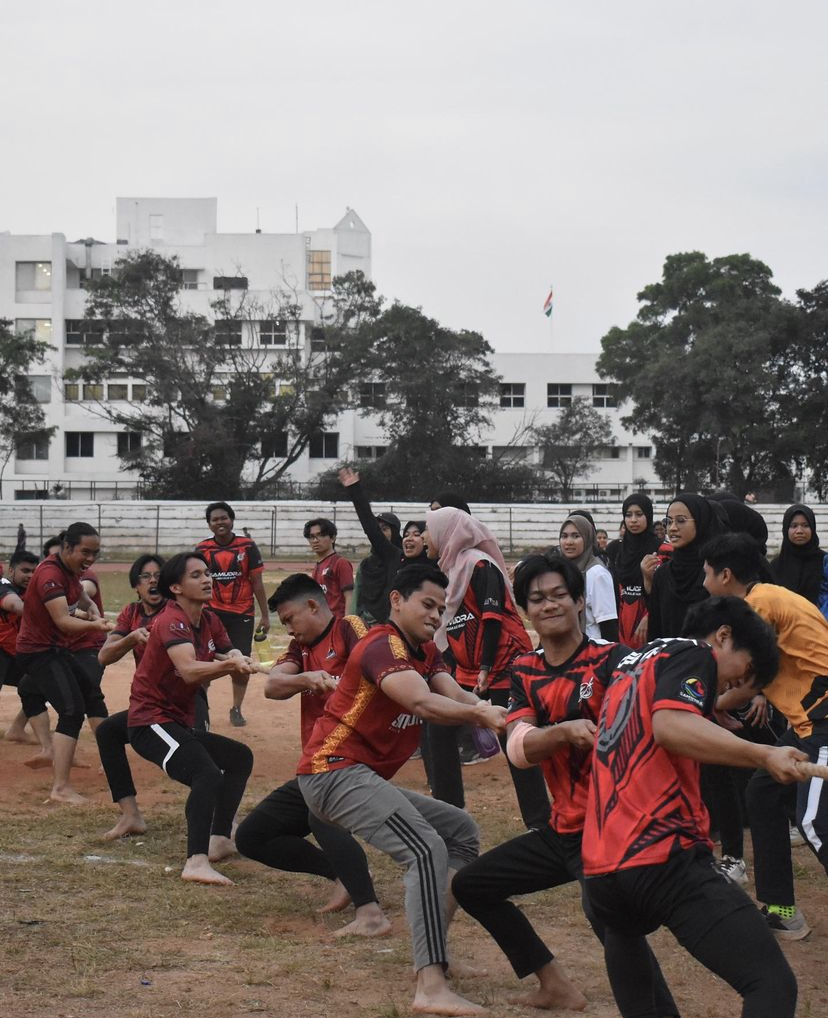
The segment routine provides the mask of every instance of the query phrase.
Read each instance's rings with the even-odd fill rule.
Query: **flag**
[[[553,309],[553,288],[550,286],[549,292],[543,306],[543,312],[546,317],[551,317]]]

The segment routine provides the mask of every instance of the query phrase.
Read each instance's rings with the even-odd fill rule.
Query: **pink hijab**
[[[458,610],[471,580],[473,570],[480,560],[486,560],[494,564],[501,572],[510,595],[512,591],[504,558],[495,538],[487,527],[463,511],[452,507],[426,511],[426,525],[430,546],[437,549],[440,569],[447,574],[449,581],[446,597],[446,609],[441,625],[434,638],[439,649],[444,650],[448,647],[446,628]]]

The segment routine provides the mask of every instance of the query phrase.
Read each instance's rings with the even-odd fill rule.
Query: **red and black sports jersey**
[[[642,646],[642,640],[635,635],[638,627],[648,613],[645,593],[642,584],[624,584],[618,583],[619,602],[618,609],[618,617],[619,641],[636,650]]]
[[[324,670],[336,679],[340,677],[351,652],[359,640],[368,633],[368,628],[359,617],[351,615],[340,619],[334,618],[324,632],[312,644],[302,644],[292,639],[285,652],[276,663],[281,664],[290,662],[296,665],[300,673]],[[300,730],[302,748],[307,744],[316,721],[322,715],[326,700],[333,694],[306,691],[300,695]]]
[[[712,647],[689,639],[656,640],[639,651],[631,653],[618,664],[604,699],[593,756],[592,774],[582,849],[585,875],[597,875],[628,868],[665,863],[672,854],[701,842],[709,847],[709,818],[699,791],[699,763],[658,746],[653,738],[652,719],[656,710],[682,710],[709,717],[717,696],[717,667]]]
[[[453,619],[448,622],[446,629],[450,650],[456,661],[456,679],[463,687],[472,688],[476,686],[483,656],[484,621],[492,619],[500,625],[500,632],[490,674],[490,688],[508,688],[511,680],[509,668],[514,656],[532,650],[532,643],[506,587],[501,571],[488,560],[482,559],[476,564],[462,602]]]
[[[508,723],[523,720],[542,728],[563,722],[584,719],[597,723],[605,692],[617,663],[629,652],[629,648],[619,644],[593,640],[585,637],[577,651],[566,661],[559,665],[549,665],[542,650],[518,656],[512,664],[512,681]],[[592,755],[592,750],[582,750],[568,744],[540,763],[552,800],[550,827],[558,833],[577,833],[583,829],[587,803]]]
[[[14,584],[4,576],[0,581],[0,648],[8,654],[14,656],[17,650],[17,641],[21,620],[21,616],[16,612],[3,607],[4,600],[10,595],[14,595],[23,600],[25,596],[25,591]]]
[[[383,693],[381,684],[390,674],[415,670],[427,684],[434,675],[448,670],[434,643],[429,641],[418,648],[411,647],[394,624],[388,623],[373,627],[352,651],[335,691],[330,695],[307,743],[297,769],[300,774],[327,772],[360,763],[369,767],[383,778],[390,779],[410,757],[420,743],[421,718],[407,712],[400,704]]]
[[[213,581],[213,590],[210,606],[220,611],[242,615],[249,615],[253,613],[254,596],[250,576],[264,570],[263,561],[257,545],[249,538],[232,533],[230,543],[220,544],[212,537],[197,544],[196,550],[206,557]]]
[[[82,593],[81,580],[64,566],[59,556],[53,554],[41,562],[36,568],[29,583],[24,604],[24,610],[17,641],[17,653],[37,653],[57,647],[66,648],[69,642],[68,638],[54,623],[46,607],[48,601],[62,597],[66,599],[70,613],[74,613]]]
[[[90,630],[72,638],[69,643],[69,649],[73,651],[87,649],[99,650],[103,645],[106,639],[106,633],[99,630]],[[90,597],[100,613],[101,618],[105,618],[101,594],[100,582],[96,573],[89,569],[80,576],[81,582],[89,579],[95,586],[95,593]]]
[[[158,616],[165,605],[166,601],[161,604],[159,610],[150,614],[146,614],[143,602],[139,600],[128,604],[121,610],[116,621],[114,629],[111,634],[123,637],[142,627],[150,631]],[[133,648],[133,654],[136,664],[140,663],[147,645],[143,644],[136,644]]]
[[[129,705],[128,724],[132,727],[174,722],[191,729],[195,723],[195,697],[199,688],[197,683],[186,683],[177,672],[167,652],[168,648],[183,643],[193,644],[198,661],[209,662],[214,660],[216,653],[228,653],[232,646],[223,625],[214,613],[208,609],[203,610],[199,626],[193,626],[183,610],[174,600],[170,600],[156,617],[140,663],[136,669],[131,688]]]
[[[320,585],[325,595],[327,603],[330,609],[337,618],[342,618],[345,613],[345,592],[354,589],[354,575],[352,563],[333,551],[330,555],[315,564],[311,577]]]

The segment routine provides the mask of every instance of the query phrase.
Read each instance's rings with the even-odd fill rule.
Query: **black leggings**
[[[41,706],[44,700],[50,703],[59,715],[55,732],[77,739],[85,716],[92,718],[106,718],[108,713],[100,686],[96,687],[69,651],[61,648],[55,648],[41,653],[17,655],[19,667],[26,672],[18,687],[24,711],[29,718],[43,712]]]
[[[133,747],[141,756],[162,767],[171,778],[192,788],[185,807],[188,830],[187,857],[208,854],[210,834],[230,837],[234,817],[242,797],[253,763],[253,754],[245,744],[216,734],[191,730],[173,722],[129,728],[129,738]]]
[[[236,845],[241,854],[275,869],[319,875],[330,880],[339,879],[347,890],[355,907],[377,901],[365,854],[358,842],[343,828],[324,822],[309,811],[298,785],[298,781],[293,779],[271,793],[261,801],[239,826],[236,832]],[[305,839],[312,832],[321,848]]]
[[[607,969],[613,992],[623,1018],[659,1018],[653,997],[652,973],[642,936],[663,925],[668,927],[682,946],[706,967],[727,982],[743,997],[742,1018],[794,1018],[797,993],[796,980],[768,924],[742,889],[730,883],[713,868],[711,854],[701,847],[679,853],[663,865],[637,867],[587,879],[587,891],[595,916],[606,924],[604,944]]]

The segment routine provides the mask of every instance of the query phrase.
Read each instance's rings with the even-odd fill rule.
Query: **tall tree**
[[[246,291],[227,293],[213,305],[216,321],[183,309],[180,297],[183,276],[178,261],[147,250],[129,254],[117,262],[112,276],[90,282],[86,313],[93,344],[87,347],[85,364],[76,373],[86,381],[101,381],[118,372],[146,382],[145,400],[129,403],[99,403],[98,411],[126,430],[140,435],[140,447],[124,455],[125,466],[137,469],[150,494],[164,498],[267,497],[317,433],[348,404],[349,388],[360,373],[371,338],[365,325],[378,314],[381,299],[360,272],[334,280],[330,306],[324,310],[325,326],[309,345],[298,343],[301,310],[297,294],[276,290],[268,307],[257,306]],[[244,332],[255,320],[284,324],[286,336],[280,347],[250,346]]]
[[[782,407],[790,453],[797,465],[801,478],[807,470],[810,475],[810,485],[822,501],[828,494],[828,280],[823,280],[810,290],[797,290],[797,303],[793,308],[792,324],[785,347],[785,388]]]
[[[541,450],[543,470],[552,478],[554,493],[565,502],[571,499],[575,478],[588,476],[595,470],[594,461],[601,448],[614,444],[611,426],[606,416],[596,409],[583,397],[575,397],[569,406],[563,408],[554,423],[537,427],[533,431],[534,440]]]
[[[603,339],[597,367],[601,376],[616,381],[619,396],[632,404],[622,422],[636,432],[649,432],[656,449],[656,468],[662,480],[678,489],[684,487],[725,486],[743,495],[747,490],[791,483],[791,474],[783,432],[781,406],[785,374],[784,358],[788,313],[768,267],[744,253],[710,260],[699,251],[668,256],[661,281],[644,288],[638,295],[641,305],[635,320],[624,329],[613,327]]]
[[[19,443],[28,439],[51,435],[56,428],[46,428],[43,411],[36,398],[28,372],[37,365],[43,364],[49,351],[53,349],[49,344],[36,338],[33,332],[14,333],[11,320],[0,319],[0,498],[2,498],[2,483],[6,468]]]

